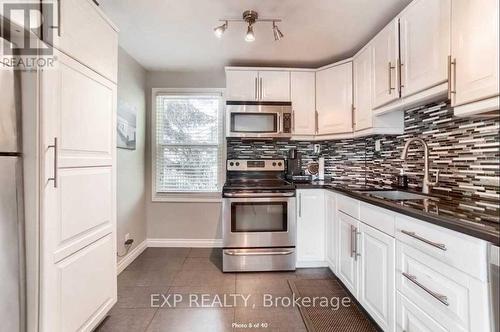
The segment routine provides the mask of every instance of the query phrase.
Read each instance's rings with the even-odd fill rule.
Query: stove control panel
[[[227,160],[227,170],[230,171],[285,171],[285,160]]]

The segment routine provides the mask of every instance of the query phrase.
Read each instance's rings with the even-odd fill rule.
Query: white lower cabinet
[[[326,190],[298,190],[297,267],[319,267],[324,259],[333,272],[383,331],[403,331],[407,332],[424,331],[490,331],[490,317],[485,246],[484,241],[418,220],[409,218],[401,214]]]
[[[366,310],[384,331],[394,331],[394,321],[395,285],[394,277],[395,261],[395,239],[392,237],[378,230],[360,222],[359,225],[359,281],[358,300]]]
[[[338,222],[338,250],[339,254],[337,274],[338,278],[340,279],[353,295],[357,297],[358,272],[357,265],[356,243],[358,222],[357,220],[339,211],[337,214]]]
[[[297,241],[296,245],[297,255],[297,267],[306,267],[325,266],[325,207],[325,199],[324,190],[320,189],[308,189],[304,190],[297,190]]]

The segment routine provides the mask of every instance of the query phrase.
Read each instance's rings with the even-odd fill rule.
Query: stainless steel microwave
[[[292,133],[292,107],[290,102],[252,102],[226,101],[226,119],[227,137],[254,138],[284,138],[291,137]]]

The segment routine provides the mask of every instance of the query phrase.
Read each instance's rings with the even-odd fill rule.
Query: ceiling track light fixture
[[[238,18],[230,19],[222,19],[218,20],[225,23],[215,28],[214,29],[214,33],[218,38],[222,38],[223,34],[227,30],[229,22],[244,22],[248,24],[247,31],[245,37],[245,41],[249,42],[253,42],[255,39],[255,35],[253,27],[255,23],[262,22],[272,22],[272,29],[275,41],[281,40],[285,35],[281,32],[276,23],[281,22],[281,19],[271,18],[259,19],[257,12],[251,10],[247,10],[242,14],[242,19]]]

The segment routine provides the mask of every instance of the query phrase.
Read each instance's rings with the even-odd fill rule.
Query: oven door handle
[[[290,193],[224,193],[224,197],[237,198],[248,198],[269,197],[292,197],[296,194],[292,192]]]
[[[289,255],[294,253],[294,251],[292,250],[269,251],[248,251],[228,250],[224,250],[224,254],[232,256],[255,256],[276,255]]]

